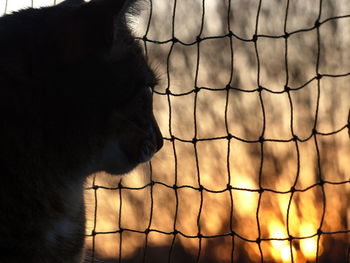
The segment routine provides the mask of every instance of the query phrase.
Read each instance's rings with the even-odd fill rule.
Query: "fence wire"
[[[323,230],[327,197],[325,190],[325,185],[349,185],[350,180],[340,181],[326,180],[322,174],[319,141],[320,137],[334,135],[348,129],[350,134],[350,120],[339,129],[326,133],[317,129],[317,123],[319,115],[321,86],[321,81],[326,78],[339,78],[350,76],[350,72],[342,74],[329,74],[320,72],[320,65],[321,41],[320,28],[330,21],[350,18],[350,14],[341,16],[336,16],[321,20],[322,8],[322,0],[315,4],[315,8],[318,8],[318,16],[312,27],[289,32],[287,30],[288,17],[290,1],[287,0],[284,19],[284,34],[276,35],[258,34],[259,19],[263,0],[259,0],[258,8],[255,21],[255,33],[249,38],[242,38],[232,30],[232,22],[231,6],[235,4],[233,0],[228,0],[227,27],[226,35],[221,35],[202,37],[205,12],[205,0],[202,0],[201,19],[201,25],[199,33],[195,41],[188,44],[175,37],[175,20],[177,9],[177,0],[174,1],[172,13],[172,27],[171,38],[163,41],[152,39],[148,36],[152,18],[153,0],[150,0],[150,13],[145,35],[137,39],[142,40],[146,53],[149,42],[158,45],[171,44],[166,60],[167,66],[166,76],[167,84],[163,92],[154,90],[156,94],[167,97],[169,112],[169,137],[163,138],[172,144],[175,173],[175,185],[170,185],[163,182],[152,180],[152,165],[150,165],[151,173],[150,182],[142,187],[135,188],[124,186],[121,182],[115,189],[94,184],[90,189],[95,192],[95,216],[97,208],[97,190],[106,189],[118,191],[120,196],[118,230],[111,232],[96,232],[96,215],[93,229],[90,235],[93,239],[93,245],[96,236],[114,233],[119,234],[119,263],[123,258],[122,250],[123,242],[123,236],[125,232],[132,232],[146,235],[142,262],[147,262],[149,246],[148,238],[150,233],[154,232],[172,237],[172,241],[168,253],[167,261],[172,263],[176,239],[180,236],[186,238],[198,240],[198,251],[195,262],[200,262],[203,258],[202,243],[203,239],[212,239],[225,236],[231,238],[231,262],[234,262],[235,244],[237,239],[255,244],[259,247],[260,261],[264,263],[264,255],[262,247],[262,242],[273,241],[289,241],[291,262],[295,262],[293,255],[293,241],[317,237],[316,263],[320,261],[320,240],[323,235],[349,235],[350,229],[328,232]],[[262,180],[262,170],[264,162],[264,152],[266,142],[293,143],[297,159],[297,171],[295,175],[294,182],[288,191],[280,191],[263,187]],[[257,93],[259,97],[263,119],[263,128],[260,136],[254,140],[247,140],[229,132],[228,120],[228,105],[229,97],[233,95],[232,90],[244,93]],[[226,86],[220,89],[201,86],[197,85],[198,75],[200,64],[202,43],[211,39],[228,39],[230,43],[230,54],[226,54],[231,57],[230,79]],[[316,31],[317,37],[317,45],[316,62],[314,66],[314,76],[303,84],[297,87],[290,87],[288,46],[290,37],[295,34],[310,31]],[[227,187],[221,190],[212,190],[202,185],[197,146],[200,141],[222,140],[227,141]],[[230,161],[231,143],[234,139],[244,143],[260,145],[259,188],[253,189],[234,187],[230,184],[231,180]],[[290,210],[293,197],[298,192],[303,193],[314,188],[321,188],[322,196],[320,201],[323,205],[321,219],[316,232],[307,236],[292,236],[290,229]],[[226,91],[225,121],[226,136],[201,138],[198,135],[197,130],[198,122],[202,121],[197,115],[198,94],[204,90],[215,92],[220,91]],[[257,43],[264,38],[284,40],[284,64],[286,77],[283,91],[275,91],[261,84],[261,64]],[[261,231],[261,221],[259,215],[263,195],[269,192],[282,195],[289,195],[289,199],[287,211],[286,225],[288,237],[284,238],[263,238]],[[216,193],[229,192],[231,203],[226,209],[230,209],[230,232],[214,235],[204,235],[201,231],[201,221],[203,205],[203,192]],[[290,108],[290,129],[292,137],[288,139],[276,139],[265,137],[265,131],[266,123],[265,102],[262,95],[264,92],[276,94],[287,94]],[[175,45],[196,46],[197,56],[194,86],[192,90],[181,93],[176,93],[171,90],[171,75],[170,62]],[[125,228],[121,221],[123,209],[122,196],[125,191],[145,189],[150,188],[151,201],[149,222],[147,228],[143,231]],[[259,193],[259,197],[256,212],[256,220],[258,228],[258,234],[255,239],[248,239],[235,231],[232,223],[234,215],[233,207],[234,199],[232,194],[235,190]],[[234,75],[234,56],[235,48],[233,43],[234,39],[245,42],[249,42],[254,44],[257,63],[256,88],[249,90],[243,89],[231,85]],[[291,94],[305,88],[311,83],[316,83],[317,89],[316,107],[312,132],[305,138],[300,138],[294,130],[294,107]],[[157,185],[161,185],[174,192],[176,203],[173,225],[173,231],[167,232],[151,227],[153,218],[153,209],[154,205],[153,188]],[[178,191],[184,188],[192,189],[200,192],[200,204],[197,219],[198,234],[194,235],[189,235],[177,229],[179,202]],[[194,128],[194,136],[192,140],[185,139],[174,135],[173,130],[172,116],[173,112],[171,98],[184,96],[194,94],[193,112]],[[187,185],[178,185],[178,155],[175,142],[187,143],[193,146],[196,163],[198,187]],[[300,144],[313,140],[317,155],[317,183],[304,188],[298,188],[297,184],[300,173]],[[95,262],[93,253],[91,262]],[[348,257],[344,262],[349,262],[349,252]],[[91,250],[94,251],[94,244]]]
[[[150,162],[150,182],[140,187],[131,187],[123,185],[122,181],[115,187],[108,187],[98,184],[94,178],[91,186],[86,190],[94,192],[94,211],[92,232],[86,235],[92,239],[91,262],[98,262],[95,246],[97,236],[102,235],[117,234],[119,238],[118,257],[119,262],[123,262],[123,237],[127,232],[141,234],[145,236],[142,262],[147,262],[150,251],[149,236],[152,232],[171,237],[171,243],[168,250],[167,262],[173,262],[176,239],[180,237],[198,240],[198,251],[194,262],[201,262],[203,255],[202,243],[204,239],[213,239],[221,237],[229,237],[231,241],[231,250],[230,261],[234,262],[237,240],[258,245],[261,262],[265,262],[262,243],[272,241],[288,241],[290,250],[290,262],[296,262],[293,251],[293,242],[300,240],[317,237],[316,262],[320,262],[321,237],[328,235],[350,235],[350,229],[335,231],[324,231],[323,228],[326,211],[327,197],[324,185],[350,185],[350,179],[349,174],[347,180],[341,181],[326,180],[322,171],[319,142],[321,137],[335,135],[347,129],[350,137],[350,109],[347,123],[338,129],[330,132],[323,132],[317,129],[320,105],[321,81],[327,78],[343,78],[350,76],[350,72],[341,74],[329,74],[320,71],[321,41],[320,29],[331,21],[350,18],[350,14],[330,17],[321,21],[322,7],[322,0],[315,2],[315,6],[318,10],[318,16],[313,26],[288,32],[287,28],[290,0],[287,0],[284,19],[284,34],[278,35],[258,34],[259,20],[263,0],[259,0],[255,21],[255,33],[249,38],[241,37],[232,30],[232,18],[231,7],[235,4],[235,0],[227,0],[228,7],[227,18],[227,31],[225,35],[203,36],[204,20],[206,10],[205,5],[206,0],[202,0],[201,9],[201,24],[199,33],[195,41],[187,43],[175,37],[175,21],[178,0],[174,0],[172,15],[171,38],[162,41],[149,38],[149,32],[153,16],[154,0],[150,0],[150,11],[145,34],[138,38],[143,44],[146,54],[148,54],[148,44],[162,45],[171,44],[166,60],[167,65],[166,76],[167,84],[163,92],[154,90],[154,94],[167,97],[169,113],[169,137],[163,138],[172,144],[174,168],[174,184],[170,185],[161,181],[153,180],[152,164]],[[292,186],[286,191],[282,191],[264,187],[262,181],[263,167],[265,159],[265,148],[267,142],[286,143],[293,143],[297,160],[297,169]],[[229,98],[233,95],[232,91],[258,94],[263,120],[262,130],[260,136],[253,140],[242,138],[230,132],[228,116]],[[228,39],[230,44],[230,54],[230,77],[227,85],[220,88],[212,88],[198,85],[198,78],[201,56],[201,47],[204,42],[213,39]],[[289,59],[288,52],[290,37],[294,34],[315,31],[317,36],[317,42],[316,62],[314,66],[314,76],[298,87],[290,87]],[[210,189],[202,185],[199,166],[198,147],[198,142],[222,140],[227,142],[227,152],[226,156],[227,166],[227,187],[220,190]],[[293,198],[296,193],[304,193],[318,187],[322,193],[322,199],[317,201],[322,202],[321,219],[316,232],[307,236],[296,236],[291,234],[290,225],[290,211]],[[231,186],[231,176],[230,161],[232,147],[231,142],[235,140],[249,144],[258,144],[260,148],[260,159],[258,181],[258,188],[254,189]],[[198,94],[204,90],[214,92],[223,91],[226,95],[226,100],[224,116],[226,135],[219,137],[208,137],[202,138],[198,136],[198,122],[202,122],[197,114]],[[284,90],[276,91],[261,85],[261,61],[258,48],[258,44],[261,39],[282,39],[284,43],[284,61],[285,75]],[[289,195],[289,199],[286,214],[286,225],[288,237],[282,238],[266,238],[262,237],[260,213],[262,198],[268,192],[280,195]],[[230,231],[226,233],[213,235],[206,235],[202,233],[201,219],[203,208],[203,196],[205,192],[216,194],[228,192],[230,199],[230,226]],[[175,45],[192,46],[196,47],[196,68],[193,89],[186,92],[176,93],[171,90],[171,73],[170,62]],[[290,111],[290,131],[292,136],[288,139],[269,138],[265,136],[266,122],[266,104],[262,94],[266,92],[273,94],[286,94],[288,98]],[[233,209],[234,201],[233,191],[241,191],[258,193],[259,197],[255,216],[258,229],[258,234],[255,239],[247,238],[234,230],[233,222],[235,217]],[[231,85],[234,78],[234,40],[253,43],[257,62],[256,87],[249,90]],[[300,91],[311,83],[316,83],[317,90],[316,107],[312,132],[305,138],[300,138],[295,131],[294,106],[291,94]],[[144,189],[150,189],[150,202],[149,221],[144,231],[124,227],[122,222],[123,212],[123,195],[128,191],[136,191]],[[173,231],[168,232],[152,227],[154,200],[153,188],[158,185],[162,186],[174,192],[176,204],[172,225]],[[200,192],[200,203],[197,218],[197,235],[189,235],[177,229],[179,205],[179,189],[191,189]],[[194,136],[192,140],[179,137],[174,134],[172,116],[174,112],[172,105],[171,98],[184,96],[194,94],[193,112],[194,128]],[[119,195],[119,202],[118,229],[114,231],[96,231],[97,221],[98,201],[97,192],[102,190],[116,191]],[[175,143],[185,143],[193,146],[196,163],[198,187],[178,184],[178,154]],[[305,188],[298,188],[297,184],[300,176],[300,145],[308,141],[313,141],[316,150],[317,164],[317,182]],[[348,245],[347,257],[343,262],[350,262],[350,246]],[[7,0],[5,6],[5,13],[7,6]]]

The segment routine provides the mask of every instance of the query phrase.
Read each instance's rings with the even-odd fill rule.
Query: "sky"
[[[23,8],[30,7],[33,5],[33,7],[37,7],[53,5],[56,1],[56,3],[62,2],[62,0],[0,0],[0,12],[3,13],[4,13],[6,9],[6,13],[12,13],[10,12],[16,11]]]

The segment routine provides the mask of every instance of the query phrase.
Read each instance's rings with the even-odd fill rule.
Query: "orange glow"
[[[316,258],[317,246],[317,237],[312,237],[314,238],[309,238],[301,240],[300,243],[301,251],[305,257],[309,260],[313,260]],[[307,236],[312,235],[316,233],[316,229],[314,225],[311,223],[305,223],[300,226],[300,235],[303,236]]]
[[[277,259],[282,261],[283,262],[291,262],[291,259],[290,246],[288,241],[282,241],[275,240],[271,241],[271,253],[274,259]],[[283,239],[287,237],[283,224],[281,223],[277,220],[271,220],[269,223],[268,227],[271,238],[279,239]],[[293,247],[293,254],[295,250]]]
[[[305,257],[309,260],[315,260],[316,256],[317,246],[317,238],[315,237],[313,238],[311,238],[303,240],[300,241],[301,249],[301,250]]]
[[[238,192],[235,197],[236,197],[235,201],[240,208],[240,212],[243,216],[246,215],[253,213],[256,211],[256,200],[255,196],[251,192],[245,191],[238,191]],[[257,188],[256,183],[255,183],[249,178],[243,176],[239,177],[237,185],[234,185],[238,188],[247,189],[255,189]]]

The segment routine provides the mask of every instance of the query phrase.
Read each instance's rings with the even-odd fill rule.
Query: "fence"
[[[157,68],[162,81],[154,92],[155,112],[165,138],[164,148],[148,166],[122,178],[114,178],[101,174],[91,177],[86,194],[89,220],[86,245],[90,252],[88,262],[215,262],[350,262],[350,146],[350,3],[346,1],[307,1],[225,0],[169,1],[151,0],[141,15],[139,23],[132,23],[137,36],[144,47],[150,64]]]

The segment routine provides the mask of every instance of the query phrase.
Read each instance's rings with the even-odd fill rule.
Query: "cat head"
[[[49,161],[64,164],[67,158],[71,160],[70,165],[83,164],[89,159],[92,163],[92,171],[104,170],[114,174],[121,174],[129,171],[139,163],[147,161],[162,147],[163,141],[152,111],[152,89],[157,83],[157,79],[153,71],[149,66],[139,45],[135,40],[126,24],[125,17],[136,4],[135,1],[115,0],[93,0],[87,3],[80,0],[67,0],[56,6],[37,9],[31,8],[0,18],[0,80],[4,83],[3,94],[3,118],[10,120],[17,118],[20,129],[32,135],[26,145],[30,149],[32,140]]]

